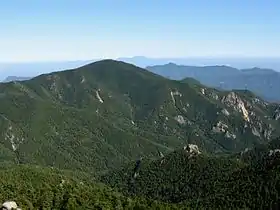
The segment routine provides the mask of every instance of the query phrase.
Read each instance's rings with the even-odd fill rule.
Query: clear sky
[[[235,56],[266,57],[280,57],[280,0],[274,0],[191,0],[69,0],[2,0],[0,4],[0,62],[74,60],[79,60],[99,58],[111,58],[140,55],[150,57],[183,57],[196,56],[231,57]]]

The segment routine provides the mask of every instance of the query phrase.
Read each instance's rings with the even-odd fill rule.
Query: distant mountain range
[[[126,57],[116,59],[122,61],[136,65],[143,68],[147,66],[162,65],[169,63],[175,63],[179,65],[194,66],[207,66],[224,65],[234,67],[240,69],[248,69],[256,67],[273,69],[280,72],[280,58],[246,58],[242,57],[232,58],[226,58],[204,57],[200,57],[178,58],[151,58],[143,56],[136,56],[134,57]]]
[[[240,70],[232,67],[224,66],[202,66],[204,67],[190,66],[179,65],[172,63],[163,65],[149,66],[148,65],[147,69],[154,73],[161,75],[170,79],[181,80],[187,77],[193,78],[199,81],[203,84],[208,86],[226,90],[241,89],[247,89],[262,97],[266,100],[273,101],[280,101],[280,73],[271,69],[263,69],[259,68],[243,69]]]
[[[19,81],[23,81],[31,79],[33,77],[21,77],[13,76],[9,76],[2,82],[6,82]]]
[[[147,66],[162,65],[169,63],[175,63],[179,65],[196,66],[205,66],[226,65],[240,69],[255,68],[253,67],[266,68],[273,69],[280,72],[280,59],[274,58],[210,58],[206,57],[196,58],[151,58],[143,56],[135,56],[133,57],[125,57],[117,58],[116,60],[125,62],[130,63],[143,68]],[[53,71],[60,71],[62,70],[75,68],[103,59],[99,59],[68,61],[46,62],[13,63],[0,63],[0,80],[2,80],[9,76],[15,76],[32,77],[40,75],[40,74],[49,73]]]

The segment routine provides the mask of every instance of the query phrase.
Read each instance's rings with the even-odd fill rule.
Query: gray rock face
[[[278,109],[275,111],[274,118],[275,120],[279,120],[280,118],[280,109]]]
[[[249,122],[249,115],[248,111],[245,106],[245,104],[238,95],[237,96],[234,92],[230,92],[228,95],[222,98],[222,103],[223,103],[234,108],[237,111],[243,114],[243,116],[244,120]]]

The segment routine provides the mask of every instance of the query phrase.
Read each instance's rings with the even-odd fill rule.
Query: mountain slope
[[[263,69],[257,68],[245,69],[239,70],[235,68],[224,66],[207,66],[201,67],[191,66],[177,65],[173,63],[163,65],[149,66],[146,68],[152,72],[153,72],[171,79],[181,80],[186,77],[190,77],[199,80],[202,84],[213,87],[218,87],[226,90],[237,89],[247,89],[253,92],[267,100],[272,101],[280,101],[279,89],[280,87],[280,73],[270,69]]]
[[[102,181],[118,189],[128,195],[136,195],[172,203],[183,203],[192,208],[229,209],[238,209],[242,208],[257,209],[275,209],[279,205],[280,165],[280,160],[279,139],[276,139],[268,145],[268,150],[264,144],[262,149],[255,148],[253,153],[246,150],[238,158],[230,156],[210,156],[202,154],[191,145],[161,158],[155,161],[144,160],[139,163],[132,163],[119,170],[111,172],[101,177]],[[251,160],[247,159],[250,152]]]
[[[211,153],[241,151],[255,144],[268,141],[279,133],[279,124],[280,110],[277,104],[268,104],[247,91],[229,92],[224,92],[209,88],[195,82],[177,81],[169,80],[146,70],[127,63],[110,60],[103,60],[76,69],[42,75],[27,81],[0,84],[0,160],[12,161],[58,167],[65,169],[72,169],[95,173],[118,167],[123,164],[142,157],[157,158],[159,153],[166,154],[189,143],[198,145],[201,150]]]
[[[0,173],[0,201],[14,201],[23,209],[87,209],[154,209],[158,208],[169,209],[174,209],[173,205],[170,205],[139,198],[133,198],[126,197],[101,184],[96,183],[87,178],[76,178],[81,176],[81,174],[77,175],[70,174],[66,172],[54,169],[23,165],[19,166],[1,166]]]

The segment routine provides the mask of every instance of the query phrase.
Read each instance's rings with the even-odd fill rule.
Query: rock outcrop
[[[188,146],[184,146],[184,149],[187,153],[188,151],[189,157],[193,157],[193,156],[201,154],[201,153],[197,145],[191,144],[186,145]]]
[[[15,201],[7,201],[3,203],[1,207],[1,210],[20,210],[22,209],[18,208],[18,206]]]
[[[227,105],[232,107],[237,111],[242,113],[245,121],[249,122],[249,115],[248,111],[245,106],[245,104],[238,95],[233,92],[230,92],[227,96],[223,97],[222,102]]]

